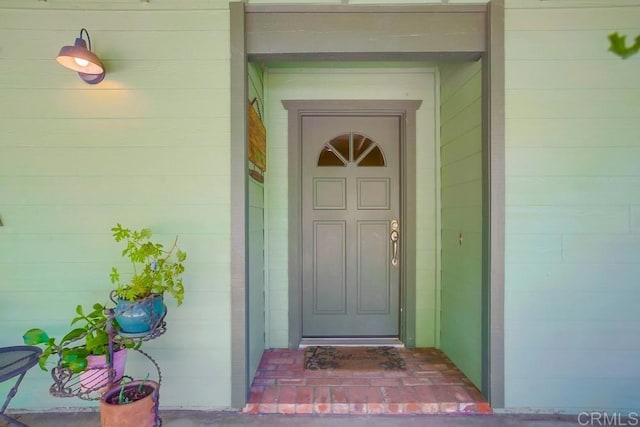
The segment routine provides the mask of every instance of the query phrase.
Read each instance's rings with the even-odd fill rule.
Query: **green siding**
[[[265,348],[265,271],[264,248],[265,244],[264,227],[264,184],[249,178],[248,191],[249,215],[249,228],[248,232],[249,252],[248,305],[248,317],[249,377],[253,378]],[[251,62],[248,67],[249,77],[249,101],[256,99],[255,107],[262,115],[264,110],[263,78],[261,66]],[[251,169],[258,169],[250,164]]]
[[[637,224],[640,188],[640,78],[640,57],[624,61],[608,52],[607,34],[617,30],[634,36],[640,32],[638,2],[596,1],[585,7],[587,2],[507,2],[506,23],[506,192],[505,398],[508,409],[577,412],[584,409],[611,410],[636,410],[640,394],[637,384],[640,374],[637,362],[640,347],[634,337],[640,319],[636,305],[640,267],[640,239]]]
[[[441,173],[441,264],[440,347],[465,374],[479,387],[481,386],[482,288],[482,177],[481,69],[481,61],[472,63],[440,65],[441,87],[440,137]],[[462,234],[462,245],[458,240]]]
[[[264,74],[262,65],[255,63],[248,63],[248,85],[249,101],[254,103],[254,107],[262,119],[264,115]]]
[[[378,63],[351,64],[351,68],[333,68],[329,62],[306,68],[290,68],[280,63],[277,68],[268,68],[265,80],[269,167],[265,181],[267,228],[267,308],[269,347],[285,347],[288,342],[288,304],[287,247],[288,243],[287,212],[287,114],[280,99],[424,99],[423,103],[417,113],[417,216],[416,321],[416,345],[421,346],[435,346],[436,288],[436,245],[435,128],[434,87],[435,83],[433,69],[422,64],[422,68],[380,67]],[[387,84],[393,79],[394,85]]]
[[[146,346],[164,370],[162,406],[221,408],[230,404],[229,96],[229,22],[227,1],[203,0],[63,0],[49,1],[1,0],[0,21],[0,216],[6,225],[0,228],[0,345],[18,345],[27,327],[45,326],[55,333],[63,330],[76,303],[90,303],[105,296],[110,266],[121,261],[107,229],[117,220],[133,226],[150,226],[168,240],[176,231],[189,255],[185,307],[170,307],[168,334]],[[640,133],[640,56],[624,61],[607,52],[607,34],[618,30],[633,37],[640,32],[638,0],[506,0],[506,172],[505,392],[507,409],[576,412],[584,408],[638,410],[638,347],[633,337],[640,319],[633,304],[637,299],[640,273],[640,179],[637,144]],[[474,167],[452,171],[457,159],[471,159],[478,131],[462,132],[457,121],[442,122],[443,347],[458,352],[447,325],[458,333],[465,328],[455,323],[477,315],[477,310],[459,318],[446,308],[453,297],[465,305],[476,301],[458,284],[473,282],[479,218],[468,211],[482,202]],[[286,346],[287,334],[286,160],[286,121],[275,118],[275,129],[270,129],[268,185],[265,189],[268,267],[267,331],[272,346]],[[90,87],[52,61],[60,46],[72,43],[82,25],[90,30],[94,49],[107,65],[106,81]],[[10,407],[35,409],[95,404],[49,397],[47,373],[30,371]],[[435,303],[422,297],[436,292],[423,282],[418,301],[418,325],[426,325],[435,318]],[[418,345],[434,342],[429,328],[419,329]],[[456,247],[460,225],[465,224],[465,245]],[[418,259],[435,257],[435,248],[426,247]],[[146,367],[132,359],[129,366],[143,375]],[[476,354],[477,341],[468,338],[469,354]],[[444,99],[448,88],[462,88],[452,82],[442,85]],[[453,0],[425,0],[420,3],[460,3]],[[435,276],[433,264],[421,277]],[[423,207],[436,198],[426,192]],[[0,384],[0,396],[5,394],[9,384]],[[472,118],[480,106],[468,106]],[[457,250],[463,257],[445,256]]]
[[[57,336],[68,326],[76,305],[108,300],[110,266],[126,266],[120,256],[121,246],[112,241],[109,229],[118,221],[133,227],[150,226],[159,238],[168,242],[179,233],[181,245],[188,253],[185,302],[181,308],[169,299],[168,332],[144,347],[162,367],[163,379],[162,405],[173,407],[224,408],[230,406],[230,320],[229,45],[229,16],[227,4],[187,0],[173,8],[165,2],[85,2],[84,7],[75,2],[3,2],[0,13],[0,214],[6,226],[0,228],[0,346],[18,345],[25,330],[39,325]],[[61,46],[73,43],[83,25],[89,30],[94,50],[104,61],[107,73],[103,83],[91,87],[53,60]],[[29,373],[10,407],[36,409],[67,406],[96,405],[76,399],[64,400],[49,396],[51,377],[35,368]],[[143,378],[153,367],[132,355],[127,371]],[[6,394],[8,383],[1,385],[0,394]]]
[[[265,347],[265,315],[264,282],[264,186],[250,178],[249,183],[249,279],[248,283],[249,305],[248,311],[249,315],[249,334],[248,338],[249,346],[249,375],[252,379],[256,371]]]

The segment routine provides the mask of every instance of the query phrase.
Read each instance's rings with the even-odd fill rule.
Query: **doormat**
[[[317,370],[322,369],[345,370],[359,371],[374,370],[405,370],[405,362],[400,353],[399,349],[394,347],[346,347],[314,346],[306,348],[305,353],[304,365],[306,370]]]

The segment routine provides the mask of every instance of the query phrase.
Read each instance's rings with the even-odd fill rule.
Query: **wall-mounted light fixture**
[[[80,37],[76,38],[74,46],[63,46],[58,55],[56,61],[63,66],[77,72],[81,79],[90,84],[96,84],[100,82],[104,79],[105,75],[104,67],[100,60],[95,54],[91,52],[91,41],[87,30],[83,27],[80,32]],[[83,33],[85,34],[88,42],[88,50],[87,43],[83,38]]]

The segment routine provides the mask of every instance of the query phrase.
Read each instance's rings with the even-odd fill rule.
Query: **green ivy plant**
[[[610,46],[609,50],[624,59],[628,58],[634,55],[640,51],[640,35],[637,36],[633,45],[627,47],[626,42],[626,35],[621,35],[616,32],[609,35]]]
[[[23,336],[23,340],[26,345],[43,345],[44,349],[39,359],[39,365],[42,370],[47,371],[46,363],[51,355],[58,354],[61,359],[61,367],[70,369],[74,374],[86,370],[89,355],[107,355],[109,351],[109,336],[106,328],[108,320],[105,314],[105,305],[97,303],[92,306],[93,311],[85,314],[83,307],[78,305],[75,311],[77,315],[71,322],[71,326],[77,326],[66,334],[58,343],[55,338],[50,337],[44,330],[37,328],[29,329]],[[133,347],[133,342],[122,344],[126,347]]]
[[[154,294],[163,294],[167,292],[174,297],[178,305],[182,304],[184,296],[183,280],[181,276],[184,271],[184,262],[187,256],[185,252],[179,249],[177,245],[178,240],[177,236],[170,250],[165,250],[163,244],[151,241],[152,233],[150,229],[132,230],[124,227],[119,223],[111,229],[115,242],[125,241],[126,245],[121,255],[129,258],[133,269],[133,275],[124,280],[116,267],[112,268],[110,276],[112,284],[116,285],[115,295],[121,299],[133,302],[150,296]]]

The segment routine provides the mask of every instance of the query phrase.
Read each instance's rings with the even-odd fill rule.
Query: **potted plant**
[[[79,304],[76,308],[76,317],[70,322],[75,328],[70,331],[58,342],[43,330],[39,328],[29,329],[23,336],[24,343],[28,345],[43,345],[44,348],[39,360],[39,365],[42,370],[47,371],[47,364],[49,357],[55,354],[59,356],[57,367],[68,372],[56,372],[60,377],[67,381],[71,380],[72,374],[79,374],[81,389],[86,393],[99,390],[109,384],[109,335],[107,325],[108,319],[105,314],[106,306],[101,304],[97,303],[92,306],[93,311],[85,314],[83,307]],[[112,382],[118,382],[123,376],[126,359],[126,348],[134,345],[132,341],[124,341],[115,347],[113,355],[113,366],[115,373]],[[67,386],[56,381],[57,385],[61,388]]]
[[[113,387],[104,393],[100,400],[100,409],[101,427],[154,427],[158,425],[158,411],[159,385],[157,382],[149,380],[137,380]]]
[[[178,306],[182,304],[184,296],[184,290],[183,281],[181,276],[184,271],[183,263],[186,259],[186,253],[177,247],[178,236],[167,251],[163,244],[151,240],[152,234],[151,229],[132,230],[124,227],[119,223],[110,230],[116,242],[124,241],[126,245],[121,255],[127,257],[132,265],[132,275],[122,276],[116,267],[112,268],[110,276],[111,281],[116,287],[114,292],[116,305],[115,319],[119,327],[119,333],[124,336],[135,336],[147,334],[160,324],[166,313],[166,307],[164,303],[164,294],[169,293],[176,301]]]

